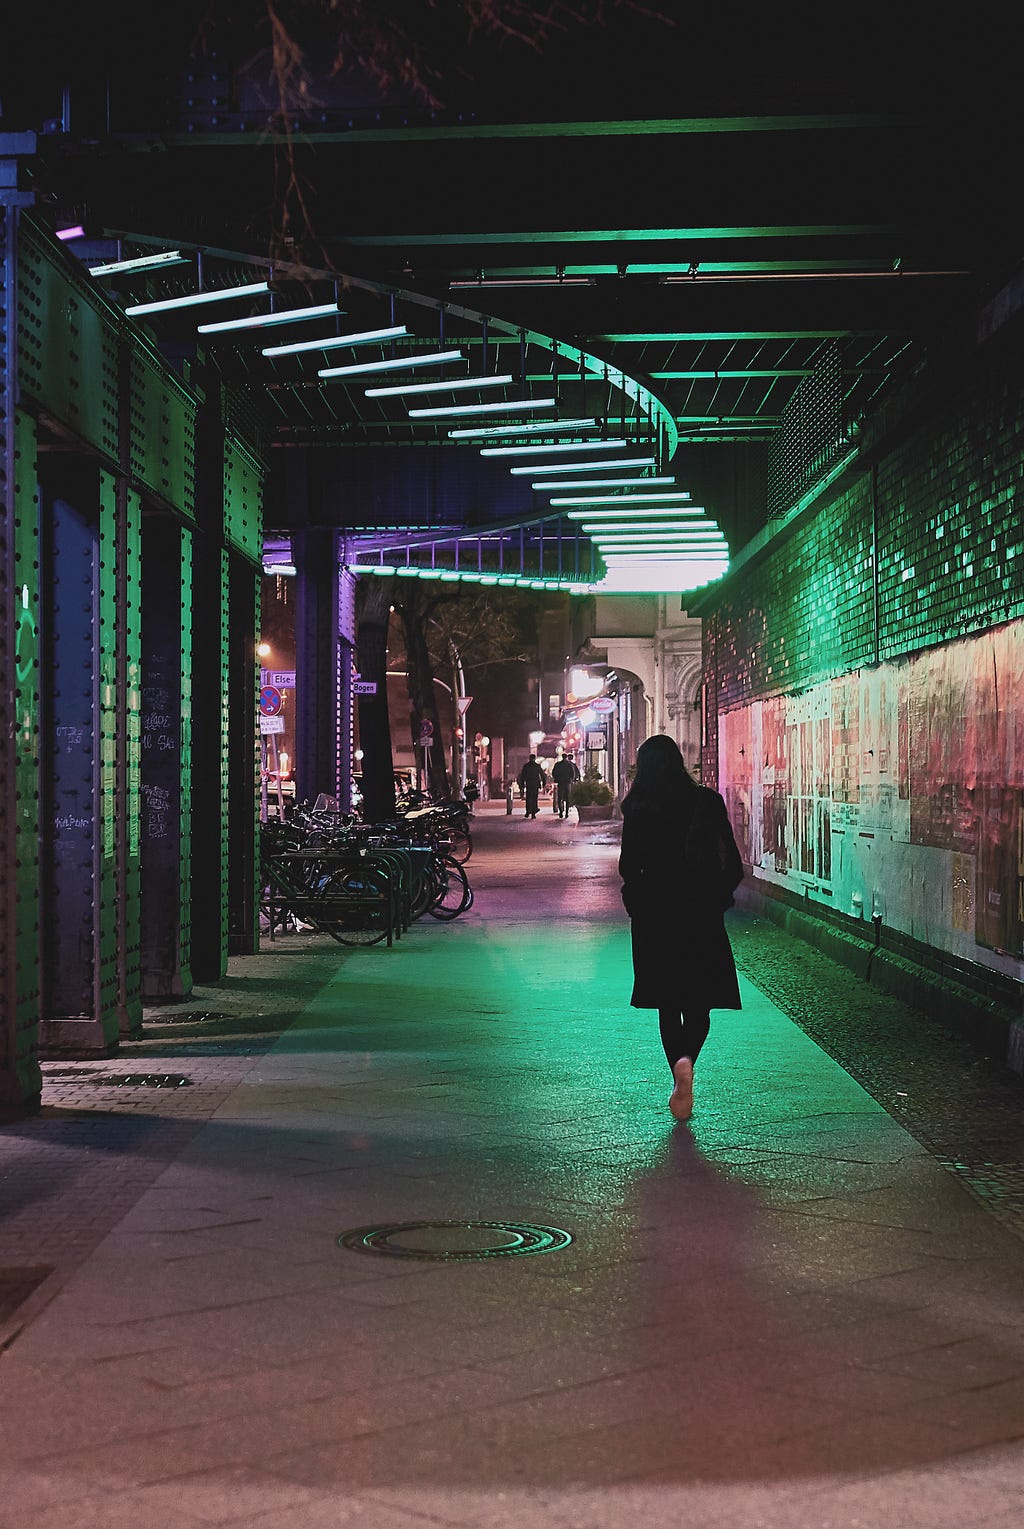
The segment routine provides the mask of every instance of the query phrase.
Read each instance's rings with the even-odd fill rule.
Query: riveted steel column
[[[229,785],[229,953],[249,954],[258,950],[258,738],[256,730],[259,672],[256,652],[259,612],[258,587],[259,574],[250,561],[233,553],[225,553],[230,616],[230,633],[228,663],[230,698],[228,779]]]
[[[224,507],[224,427],[215,404],[217,389],[208,388],[208,401],[198,413],[196,444],[196,500],[197,528],[194,541],[193,592],[193,634],[196,657],[193,679],[193,863],[191,913],[193,977],[197,982],[216,983],[226,974],[228,957],[229,769],[229,557],[223,545]]]
[[[42,721],[42,952],[43,962],[41,1044],[47,1054],[108,1054],[116,1045],[118,1034],[118,887],[116,837],[117,688],[115,599],[116,507],[113,476],[86,463],[69,463],[57,457],[43,462],[41,543],[43,668]]]
[[[356,577],[343,565],[338,571],[338,598],[337,602],[338,624],[338,732],[337,744],[339,803],[344,810],[349,810],[352,804],[354,724],[353,684],[355,674],[356,614]]]
[[[339,635],[339,592],[337,535],[331,528],[309,528],[293,534],[292,542],[297,574],[296,627],[296,661],[298,712],[296,722],[296,799],[314,801],[319,793],[338,795],[341,789],[339,756],[341,675]]]
[[[0,1120],[16,1118],[37,1110],[42,1086],[37,1047],[40,1004],[39,911],[39,509],[34,422],[18,406],[18,244],[21,209],[31,204],[31,194],[17,190],[19,157],[34,151],[34,135],[0,135]]]
[[[144,518],[142,540],[142,583],[141,854],[142,858],[141,941],[142,992],[148,1002],[172,1001],[188,995],[192,986],[190,944],[191,854],[191,816],[192,530],[168,514],[150,514]]]
[[[262,528],[263,464],[230,428],[224,434],[223,495],[224,570],[228,597],[228,850],[229,953],[246,954],[258,949],[258,794],[259,764],[256,725],[259,674],[256,649],[259,614],[259,582],[262,572]]]
[[[139,1037],[142,1017],[141,952],[141,855],[140,830],[142,663],[141,584],[142,514],[140,496],[120,478],[117,485],[117,670],[119,694],[117,721],[117,843],[119,899],[118,962],[118,1016],[123,1037]]]

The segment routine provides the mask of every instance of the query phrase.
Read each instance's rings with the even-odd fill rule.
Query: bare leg
[[[677,1010],[659,1010],[659,1026],[666,1057],[672,1070],[675,1086],[669,1100],[669,1108],[676,1119],[685,1120],[691,1116],[693,1103],[693,1066],[709,1032],[709,1013],[705,1010],[682,1014]]]

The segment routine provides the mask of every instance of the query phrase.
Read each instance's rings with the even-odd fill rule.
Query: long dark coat
[[[735,964],[723,921],[724,911],[733,904],[733,891],[743,878],[743,867],[721,795],[696,785],[673,810],[627,800],[624,804],[619,872],[623,880],[622,897],[630,917],[634,979],[631,1006],[686,1011],[741,1007]]]

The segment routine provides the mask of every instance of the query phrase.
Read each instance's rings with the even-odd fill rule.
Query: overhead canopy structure
[[[752,38],[733,40],[733,81],[699,79],[692,66],[701,41],[662,18],[620,7],[608,22],[484,56],[468,111],[320,71],[314,93],[260,101],[248,42],[234,32],[205,54],[183,26],[167,74],[189,84],[176,97],[151,100],[115,80],[101,124],[68,106],[33,146],[34,174],[72,251],[166,352],[200,346],[246,408],[260,450],[418,448],[446,486],[427,523],[395,502],[345,512],[352,564],[564,584],[577,588],[690,588],[716,576],[769,517],[782,514],[848,454],[863,420],[913,371],[933,338],[1002,279],[1019,252],[1016,214],[1000,185],[991,127],[968,92],[879,98],[877,80],[894,78],[902,55],[894,33],[882,40],[873,73],[833,58],[830,77],[783,94],[760,69]]]

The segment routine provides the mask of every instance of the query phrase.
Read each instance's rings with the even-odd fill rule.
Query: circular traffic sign
[[[280,713],[282,705],[282,695],[280,690],[270,685],[266,685],[261,688],[259,704],[260,713],[265,716],[275,716]]]

